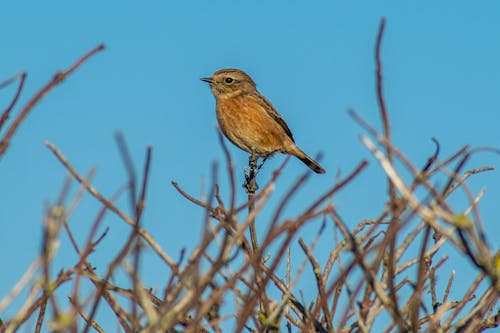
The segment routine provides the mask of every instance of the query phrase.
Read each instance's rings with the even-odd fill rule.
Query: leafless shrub
[[[312,201],[308,208],[293,218],[283,218],[283,211],[297,191],[308,181],[309,172],[298,178],[274,209],[267,234],[258,243],[254,222],[266,206],[286,162],[274,174],[271,180],[255,193],[256,166],[251,164],[246,181],[249,200],[239,204],[236,199],[236,175],[230,155],[222,140],[230,186],[227,198],[219,190],[218,169],[214,166],[209,194],[204,201],[185,192],[178,183],[171,183],[189,203],[206,211],[202,238],[190,253],[182,251],[178,261],[166,253],[151,234],[142,226],[141,219],[146,200],[152,148],[147,147],[141,180],[137,176],[123,137],[119,135],[117,139],[128,177],[128,186],[109,199],[91,185],[92,172],[86,177],[79,173],[52,143],[45,143],[82,188],[73,198],[69,198],[70,180],[64,187],[57,202],[48,210],[43,221],[44,233],[42,251],[8,294],[0,300],[0,315],[24,291],[28,294],[14,316],[1,318],[0,328],[4,332],[15,332],[36,317],[35,332],[41,331],[43,323],[50,317],[49,329],[56,331],[86,332],[90,330],[104,332],[103,325],[115,320],[121,332],[206,332],[239,331],[366,332],[480,332],[498,326],[500,320],[499,299],[500,256],[488,244],[477,207],[483,193],[474,195],[467,186],[467,179],[477,173],[494,169],[488,166],[466,170],[467,161],[485,148],[472,149],[466,146],[450,156],[440,157],[438,141],[434,139],[436,150],[422,168],[417,167],[392,143],[389,115],[384,101],[380,52],[385,20],[380,25],[376,46],[376,87],[383,127],[383,132],[377,131],[351,109],[350,114],[368,133],[360,139],[379,163],[387,178],[388,192],[385,209],[376,218],[360,221],[352,231],[330,199],[339,192],[351,190],[349,185],[368,165],[365,160]],[[108,232],[99,233],[106,212],[111,212],[130,227],[130,233],[109,263],[105,275],[99,276],[88,258]],[[89,192],[103,207],[91,226],[85,242],[79,245],[68,222],[84,192]],[[0,141],[0,157],[8,149],[10,140],[25,117],[45,94],[103,47],[99,46],[80,59],[69,69],[56,75],[18,114]],[[162,290],[154,292],[142,281],[138,268],[146,247],[160,258],[170,273]],[[458,253],[477,267],[476,276],[469,285],[455,285],[455,271],[447,276],[447,284],[437,284],[444,263]],[[61,232],[68,234],[79,261],[52,276],[53,260]],[[322,263],[314,254],[316,244],[325,234],[325,225],[331,225],[342,238],[331,246],[328,259]],[[25,75],[21,73],[4,82],[0,87],[18,81],[18,89],[11,103],[1,115],[0,128],[5,125],[23,87]],[[308,301],[297,292],[296,285],[306,269],[312,270],[314,279],[308,282],[316,296]],[[301,236],[304,225],[319,221],[323,224],[314,240],[308,244]],[[468,207],[452,208],[448,201],[450,194],[461,190],[470,198]],[[134,214],[129,216],[113,202],[124,191],[128,193]],[[119,268],[130,276],[131,285],[126,286],[115,285],[111,280]],[[116,316],[99,324],[97,317],[99,305],[108,307]],[[300,263],[290,256],[290,248],[300,246],[306,260]],[[60,291],[62,285],[71,285],[72,294],[66,297]],[[462,299],[450,299],[452,288],[462,293]],[[87,292],[80,287],[85,280],[95,287]],[[280,276],[277,267],[286,266],[286,274]],[[252,238],[248,240],[246,233],[249,228]]]

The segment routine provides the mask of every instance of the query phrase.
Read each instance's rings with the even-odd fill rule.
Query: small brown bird
[[[324,169],[314,160],[301,150],[295,143],[291,132],[284,120],[267,99],[257,91],[256,85],[249,75],[239,69],[221,69],[208,78],[202,78],[201,80],[209,83],[216,100],[216,114],[219,125],[223,133],[233,144],[250,153],[254,157],[261,157],[266,158],[276,153],[290,154],[298,158],[316,173],[325,173]]]

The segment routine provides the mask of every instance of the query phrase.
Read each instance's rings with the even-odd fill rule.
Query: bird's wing
[[[293,136],[291,131],[287,125],[285,121],[279,113],[278,113],[269,100],[262,95],[258,93],[258,103],[263,106],[263,107],[269,116],[275,120],[283,129],[293,142],[294,142]]]

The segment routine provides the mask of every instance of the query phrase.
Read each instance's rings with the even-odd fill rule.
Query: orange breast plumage
[[[235,145],[248,152],[260,155],[268,155],[277,152],[281,152],[283,147],[291,143],[291,139],[279,123],[269,115],[258,96],[253,96],[249,94],[243,94],[218,101],[217,106],[217,118],[222,131]]]

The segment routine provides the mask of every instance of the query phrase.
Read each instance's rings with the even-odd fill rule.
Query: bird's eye
[[[234,80],[230,77],[226,77],[228,78],[225,78],[225,83],[229,84],[233,83]]]

